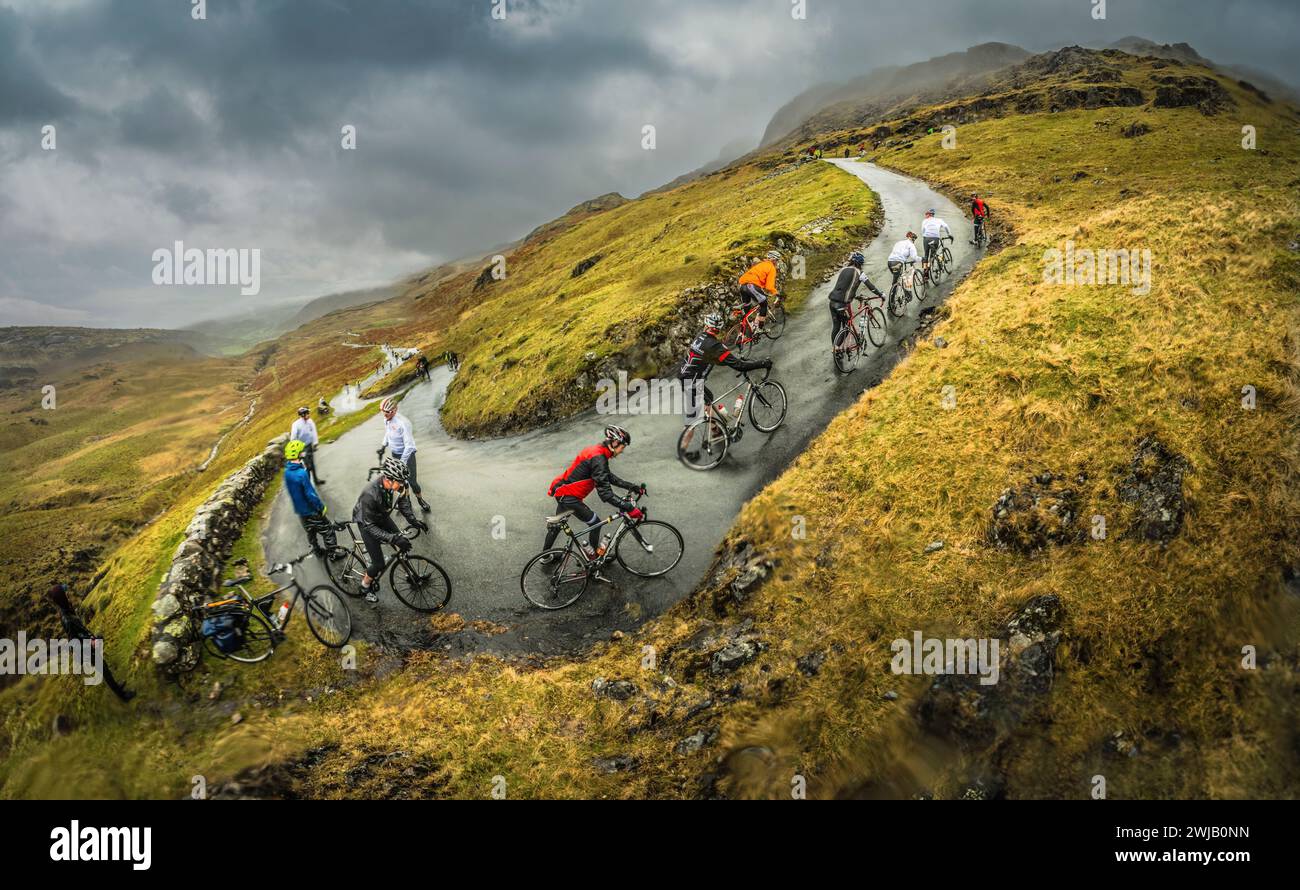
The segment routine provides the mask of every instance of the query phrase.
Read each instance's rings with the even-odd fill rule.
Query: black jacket
[[[882,294],[870,280],[863,281],[860,277],[860,270],[853,266],[847,264],[839,273],[829,294],[829,300],[833,307],[839,309],[844,307],[855,298],[860,283],[865,283],[868,289],[878,296]]]
[[[705,379],[715,365],[724,365],[740,372],[756,370],[766,367],[766,363],[746,361],[732,354],[728,347],[711,334],[701,332],[691,344],[688,353],[679,369],[678,379]]]
[[[363,490],[355,505],[352,518],[361,529],[382,538],[400,533],[390,514],[395,505],[408,524],[415,525],[417,520],[411,505],[409,496],[405,490],[400,497],[394,498],[393,494],[383,487],[383,477],[381,476],[371,481]]]

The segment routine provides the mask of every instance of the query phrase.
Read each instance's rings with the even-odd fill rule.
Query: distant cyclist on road
[[[378,601],[376,581],[381,575],[385,566],[385,559],[381,543],[387,543],[405,553],[413,545],[399,530],[390,515],[395,506],[408,524],[426,533],[429,526],[415,516],[406,489],[408,478],[407,466],[401,459],[391,456],[383,460],[380,475],[365,486],[354,507],[352,516],[370,560],[361,583],[361,589],[367,602],[374,603]]]
[[[752,266],[738,280],[742,301],[742,312],[748,313],[751,302],[756,302],[758,307],[758,320],[753,326],[756,331],[761,329],[767,318],[769,309],[768,296],[777,296],[778,264],[781,258],[779,251],[773,250],[767,253],[765,258]]]
[[[856,297],[859,286],[863,284],[878,297],[883,297],[882,293],[869,279],[863,271],[865,256],[859,252],[854,252],[850,257],[845,267],[841,269],[836,278],[829,295],[829,306],[832,319],[832,331],[831,338],[833,347],[840,332],[848,321],[849,315],[849,306]]]
[[[567,470],[552,480],[547,494],[556,498],[557,512],[571,511],[591,528],[588,537],[587,556],[594,557],[599,546],[599,519],[591,508],[586,505],[585,499],[594,489],[603,501],[625,513],[634,520],[640,520],[643,514],[630,499],[618,497],[611,486],[618,486],[631,492],[645,492],[645,483],[630,483],[616,476],[609,468],[609,460],[622,454],[631,441],[631,436],[625,429],[612,425],[604,429],[604,441],[580,451]],[[550,550],[560,532],[559,525],[551,525],[547,531],[543,549]]]
[[[934,209],[928,209],[925,214],[922,227],[922,234],[924,250],[922,266],[928,276],[929,264],[932,258],[939,249],[943,237],[952,238],[951,230],[944,220],[937,217]]]
[[[713,403],[713,395],[705,381],[715,365],[724,365],[740,372],[768,369],[772,367],[772,360],[748,361],[736,356],[717,338],[724,321],[722,315],[716,312],[709,312],[703,319],[704,330],[692,342],[678,372],[678,377],[682,384],[685,422],[687,427],[702,417],[706,406]],[[698,450],[690,451],[689,437],[683,444],[683,449],[688,459],[698,458]]]
[[[338,546],[332,523],[326,518],[327,508],[313,486],[308,466],[305,460],[308,446],[302,441],[294,439],[285,444],[284,453],[286,463],[283,476],[285,488],[290,496],[293,507],[306,533],[313,552],[318,556],[335,553]]]
[[[410,421],[397,411],[397,401],[390,396],[382,402],[380,409],[385,420],[384,439],[378,452],[379,458],[383,459],[385,449],[391,449],[393,456],[399,459],[407,466],[409,485],[424,512],[428,512],[432,509],[422,497],[422,492],[416,476],[416,447]]]
[[[417,358],[416,366],[417,376],[424,379],[429,379],[429,364],[427,358],[422,354]]]
[[[317,428],[310,415],[310,409],[304,405],[297,410],[298,418],[292,425],[290,435],[291,440],[303,443],[302,459],[312,479],[316,485],[321,485],[326,482],[319,477],[314,460],[315,448],[319,442]]]
[[[916,233],[908,231],[904,239],[895,244],[887,260],[887,266],[892,275],[892,281],[890,295],[893,296],[898,286],[900,276],[906,263],[913,262],[919,262],[920,258],[915,247]]]
[[[990,217],[990,211],[987,205],[977,193],[972,195],[971,211],[974,219],[975,236],[969,243],[976,244],[981,240],[986,240],[986,234],[984,230],[985,223]]]

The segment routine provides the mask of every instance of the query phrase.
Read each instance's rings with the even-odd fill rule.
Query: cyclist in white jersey
[[[944,220],[936,216],[934,208],[926,211],[922,226],[922,233],[924,252],[922,266],[928,273],[929,262],[939,248],[942,237],[952,238],[951,230]]]
[[[378,452],[382,462],[385,450],[391,447],[393,456],[403,461],[407,468],[409,486],[424,512],[430,512],[431,507],[422,497],[421,489],[416,476],[416,447],[410,422],[405,416],[398,413],[396,399],[388,398],[381,403],[380,409],[385,421],[383,442]]]

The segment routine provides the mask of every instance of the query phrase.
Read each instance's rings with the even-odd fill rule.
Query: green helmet
[[[284,455],[287,460],[296,460],[300,458],[306,446],[305,443],[299,440],[291,440],[284,446]]]

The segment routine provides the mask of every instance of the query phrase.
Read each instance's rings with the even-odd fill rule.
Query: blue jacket
[[[305,465],[299,462],[287,462],[284,473],[284,482],[297,515],[319,515],[325,508],[311,482],[309,473]]]

